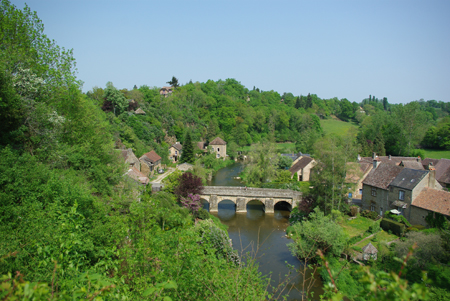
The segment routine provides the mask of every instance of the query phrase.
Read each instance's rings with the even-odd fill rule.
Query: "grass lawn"
[[[398,236],[389,233],[383,230],[379,232],[374,236],[370,238],[356,244],[354,245],[361,248],[368,244],[369,242],[377,248],[378,248],[379,244],[383,250],[382,251],[385,255],[388,251],[388,248],[386,244],[386,243],[394,240],[398,238]]]
[[[346,217],[342,222],[339,223],[344,229],[347,234],[351,237],[358,236],[362,234],[368,230],[371,225],[375,223],[375,221],[371,220],[371,219],[360,216],[355,219],[349,221]]]
[[[330,134],[335,134],[338,136],[342,136],[346,135],[348,131],[352,128],[357,129],[357,125],[353,124],[355,123],[346,122],[336,119],[321,119],[320,122],[325,134],[327,135]]]
[[[440,150],[428,149],[424,149],[425,153],[425,158],[442,159],[440,158],[450,159],[450,150]]]

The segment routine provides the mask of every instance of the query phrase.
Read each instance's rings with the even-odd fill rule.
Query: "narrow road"
[[[176,170],[176,168],[169,167],[166,172],[162,173],[164,174],[159,174],[156,179],[151,182],[152,186],[154,184],[160,184],[162,180]]]

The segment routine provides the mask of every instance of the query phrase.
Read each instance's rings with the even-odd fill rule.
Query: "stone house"
[[[389,206],[389,185],[397,176],[402,171],[402,167],[392,164],[386,163],[382,163],[378,160],[374,160],[374,166],[362,183],[362,209],[374,211],[383,216],[383,212],[388,210]]]
[[[158,170],[161,166],[161,158],[156,152],[152,150],[152,151],[145,154],[139,158],[139,159],[141,166],[141,171],[145,176],[149,177],[153,176],[155,170]]]
[[[426,158],[428,159],[424,159],[422,163],[424,168],[428,170],[433,167],[436,171],[436,179],[442,187],[444,187],[448,190],[450,187],[450,160],[448,159],[432,159]]]
[[[138,158],[135,155],[131,148],[127,148],[129,149],[124,150],[126,149],[121,150],[121,154],[124,159],[126,163],[128,163],[130,168],[133,167],[140,171],[140,162]]]
[[[292,165],[290,169],[289,170],[291,173],[291,178],[293,178],[295,173],[297,173],[297,181],[309,181],[310,177],[311,169],[316,165],[316,161],[310,157],[306,156],[302,156],[299,160],[296,160],[296,163]]]
[[[176,143],[172,145],[169,149],[169,160],[175,163],[178,161],[181,156],[182,150],[182,145],[177,141]]]
[[[219,137],[218,137],[213,140],[213,141],[209,143],[210,148],[211,146],[211,151],[216,154],[216,158],[226,158],[226,147],[227,143],[222,139]]]
[[[159,95],[164,95],[164,97],[167,97],[173,93],[173,87],[171,86],[165,86],[161,88],[159,92],[161,94]]]
[[[348,195],[349,199],[358,200],[362,200],[363,182],[364,180],[372,169],[373,164],[367,162],[362,161],[358,162],[346,162],[347,168],[345,183],[348,184],[352,184]]]
[[[425,219],[431,211],[432,212],[441,214],[449,218],[450,216],[450,192],[445,191],[431,188],[425,187],[420,193],[413,201],[411,207],[410,223],[414,225],[418,225],[417,224],[426,226],[426,222]]]
[[[126,174],[129,177],[138,183],[144,185],[148,185],[149,181],[149,178],[142,173],[136,168],[134,167],[130,167],[132,168],[129,168]]]

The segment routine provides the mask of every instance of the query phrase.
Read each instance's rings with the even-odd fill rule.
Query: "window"
[[[370,209],[371,211],[375,211],[375,205],[376,204],[372,203]]]
[[[377,191],[375,187],[372,187],[371,191],[371,195],[374,196],[378,195],[377,194]]]
[[[220,156],[219,152],[217,155],[217,158],[221,157]]]
[[[359,189],[359,194],[362,195],[363,190],[361,189]]]
[[[221,149],[217,148],[217,152],[220,152],[220,150]]]
[[[399,200],[404,200],[405,194],[405,192],[403,191],[399,191]]]

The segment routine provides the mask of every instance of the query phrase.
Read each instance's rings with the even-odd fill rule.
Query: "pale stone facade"
[[[216,158],[226,158],[226,143],[225,141],[218,137],[211,142],[209,144],[210,147],[212,152],[215,153]]]
[[[178,162],[179,158],[181,157],[182,151],[182,146],[179,142],[175,142],[169,149],[169,160],[173,162],[174,163]]]

